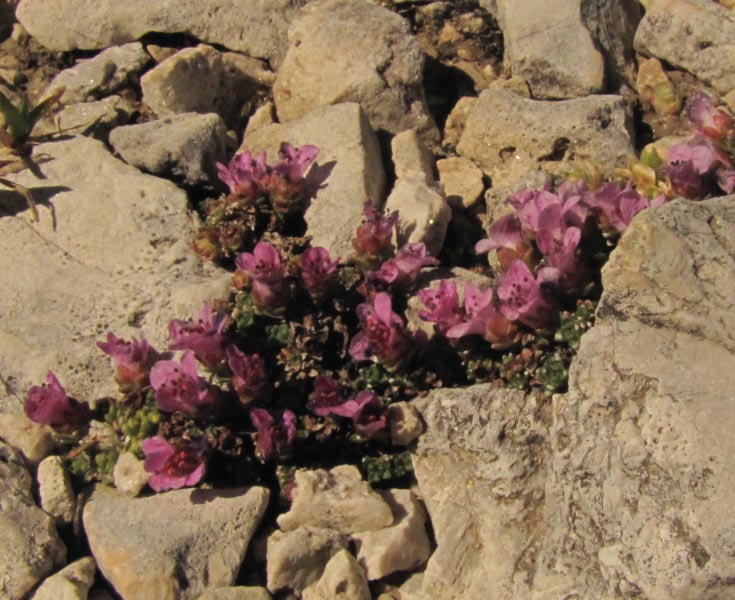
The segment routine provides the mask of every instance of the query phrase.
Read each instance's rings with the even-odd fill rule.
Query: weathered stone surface
[[[483,92],[471,110],[457,150],[462,155],[472,160],[492,179],[493,187],[503,187],[521,180],[533,171],[561,172],[570,169],[570,162],[576,159],[592,159],[611,169],[615,166],[626,164],[633,151],[631,139],[632,124],[630,112],[623,99],[617,96],[594,96],[558,102],[529,100],[502,89],[490,89]]]
[[[295,476],[296,486],[293,493],[293,502],[289,512],[281,515],[277,518],[278,525],[285,531],[290,531],[306,525],[331,529],[341,532],[348,533],[378,529],[389,526],[393,521],[392,509],[363,479],[356,467],[349,465],[342,465],[329,470],[297,470]]]
[[[267,489],[255,487],[211,490],[191,489],[176,490],[144,498],[134,498],[99,485],[84,508],[83,520],[92,553],[102,573],[124,599],[147,600],[197,599],[208,587],[220,587],[233,585],[253,533],[257,529],[266,507],[269,493]]]
[[[64,564],[66,557],[66,549],[58,536],[53,519],[35,505],[31,491],[32,478],[24,466],[22,458],[8,445],[0,442],[0,541],[0,597],[10,600],[21,600],[42,579],[57,567]]]
[[[735,12],[710,0],[657,0],[651,3],[637,30],[635,37],[635,48],[641,53],[661,59],[672,65],[687,70],[722,94],[726,94],[735,88],[735,64],[732,59],[735,34]]]
[[[413,175],[423,175],[429,183],[436,180],[436,166],[432,153],[418,135],[415,129],[410,129],[397,134],[391,141],[391,154],[396,178],[401,178]]]
[[[376,580],[398,571],[409,571],[423,564],[430,557],[431,549],[425,526],[425,513],[409,489],[382,490],[380,494],[391,507],[394,517],[394,523],[389,527],[378,530],[358,533],[351,536],[356,548],[358,562],[365,570],[368,580]]]
[[[48,88],[49,92],[64,86],[65,90],[60,100],[64,104],[83,102],[113,93],[128,83],[144,68],[151,58],[139,42],[108,48],[93,58],[81,61],[73,67],[61,71],[52,81]]]
[[[110,96],[97,101],[73,103],[63,107],[59,113],[42,119],[34,129],[34,135],[42,136],[61,132],[67,135],[89,135],[105,140],[108,132],[114,127],[123,124],[129,120],[131,114],[135,109],[132,103],[128,102],[117,96]]]
[[[45,46],[53,50],[66,51],[77,49],[99,49],[136,40],[149,32],[170,33],[187,33],[205,42],[217,44],[253,57],[266,59],[274,65],[279,64],[285,51],[287,26],[302,0],[243,0],[223,2],[219,0],[128,0],[124,2],[112,0],[21,0],[15,15],[30,34]]]
[[[422,88],[423,53],[411,33],[409,24],[398,15],[367,0],[319,0],[308,3],[289,28],[289,49],[278,72],[273,92],[278,115],[282,122],[301,117],[317,108],[343,102],[359,102],[367,114],[374,129],[395,133],[416,127],[423,136],[434,139],[437,135],[436,128],[427,110]]]
[[[499,21],[503,32],[505,59],[510,65],[514,76],[521,76],[527,81],[533,96],[537,98],[571,98],[601,92],[604,81],[604,59],[595,47],[590,33],[583,24],[579,0],[497,0]]]
[[[448,116],[445,125],[443,144],[449,146],[456,146],[460,139],[464,130],[469,113],[477,101],[477,97],[463,96],[457,102]]]
[[[268,592],[266,588],[251,586],[235,586],[231,587],[224,587],[211,590],[201,596],[196,600],[271,600],[271,596]]]
[[[136,497],[148,482],[149,475],[144,468],[144,462],[140,460],[131,452],[125,452],[119,456],[113,469],[113,482],[117,490]]]
[[[56,443],[53,438],[53,432],[49,427],[35,423],[29,419],[21,412],[0,412],[0,439],[17,451],[32,465],[36,465],[47,456],[54,448]],[[20,410],[20,403],[15,408]]]
[[[303,526],[291,531],[276,531],[269,536],[267,544],[267,585],[269,590],[274,591],[286,588],[299,592],[313,583],[319,580],[329,560],[339,551],[347,548],[349,541],[349,535],[332,530],[307,526]]]
[[[370,600],[371,596],[366,577],[362,569],[353,556],[347,550],[342,550],[333,557],[328,564],[320,580],[305,590],[302,596],[302,600]]]
[[[378,205],[384,197],[385,180],[379,144],[365,114],[357,103],[344,103],[317,110],[302,118],[286,124],[267,126],[246,134],[240,150],[267,151],[269,160],[275,160],[280,143],[287,141],[297,146],[312,144],[320,148],[317,160],[319,170],[315,175],[320,184],[305,215],[313,245],[326,247],[331,255],[347,259],[353,252],[351,241],[362,220],[364,202],[370,199]]]
[[[57,573],[46,579],[39,587],[29,600],[87,600],[89,590],[94,583],[96,564],[92,557],[85,557],[72,563]]]
[[[110,143],[125,162],[146,172],[161,175],[168,175],[177,180],[192,185],[217,181],[216,174],[216,162],[227,162],[227,128],[221,117],[216,114],[185,113],[168,118],[116,128],[110,134]]]
[[[14,316],[0,324],[0,372],[11,387],[0,386],[0,406],[17,406],[29,387],[43,382],[48,369],[54,370],[69,393],[83,401],[117,393],[108,359],[94,344],[111,330],[123,338],[146,336],[161,351],[168,345],[167,328],[170,319],[194,317],[201,308],[202,298],[190,290],[194,284],[208,286],[219,271],[201,263],[190,249],[191,222],[187,210],[187,195],[169,182],[144,174],[112,157],[101,143],[85,137],[40,145],[35,149],[40,179],[28,170],[12,177],[32,190],[38,204],[40,223],[29,223],[26,204],[12,193],[0,190],[0,238],[10,251],[0,253],[0,266],[7,275],[0,301],[0,313]]]
[[[253,133],[257,130],[275,123],[274,104],[269,101],[257,109],[249,118],[245,132],[245,137]]]
[[[394,445],[407,446],[417,438],[423,431],[423,424],[414,406],[408,402],[396,402],[389,405],[388,410],[391,440]]]
[[[459,157],[451,157],[437,161],[437,166],[439,173],[439,178],[449,204],[453,206],[468,208],[475,204],[481,196],[484,190],[483,175],[482,171],[469,160]]]
[[[64,467],[61,457],[54,455],[43,459],[38,466],[37,477],[41,506],[44,511],[56,519],[58,523],[65,525],[71,523],[75,515],[76,497],[68,475]]]

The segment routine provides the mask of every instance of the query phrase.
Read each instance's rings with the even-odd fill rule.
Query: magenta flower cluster
[[[349,395],[347,390],[338,381],[323,375],[318,375],[314,382],[314,391],[310,394],[307,408],[319,416],[325,417],[332,415],[351,419],[354,431],[363,436],[370,438],[375,436],[387,427],[387,411],[385,406],[374,392],[367,390],[363,390],[353,397]]]

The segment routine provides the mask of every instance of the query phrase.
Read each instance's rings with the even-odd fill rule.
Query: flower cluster
[[[351,419],[354,431],[362,436],[370,438],[376,436],[387,427],[387,412],[385,406],[374,392],[369,390],[363,390],[353,397],[349,395],[349,391],[337,381],[320,374],[314,381],[314,391],[310,394],[307,406],[314,413],[323,417],[334,415]]]

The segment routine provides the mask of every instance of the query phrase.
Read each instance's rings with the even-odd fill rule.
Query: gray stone
[[[93,58],[81,61],[73,67],[61,71],[52,81],[47,89],[49,93],[61,87],[66,88],[60,100],[64,104],[70,104],[94,99],[111,94],[132,81],[151,59],[139,41],[125,45],[109,48]]]
[[[121,2],[113,0],[21,0],[15,15],[27,31],[47,48],[58,51],[99,49],[134,41],[151,32],[166,33],[187,33],[202,41],[223,46],[256,58],[266,59],[276,67],[280,62],[286,49],[286,34],[290,20],[303,0],[241,0],[223,3],[219,0],[128,0]]]
[[[328,564],[320,580],[305,590],[302,596],[302,600],[370,600],[371,596],[366,577],[362,569],[353,556],[347,550],[342,550],[333,557]]]
[[[172,318],[192,318],[201,309],[202,299],[198,292],[200,285],[207,288],[221,270],[202,264],[190,249],[192,226],[185,193],[169,182],[147,175],[111,156],[100,142],[82,137],[35,147],[39,178],[28,170],[11,177],[32,190],[37,202],[41,221],[29,224],[25,204],[9,192],[0,191],[2,211],[0,236],[13,252],[0,252],[0,266],[7,275],[0,301],[0,313],[14,315],[0,324],[0,374],[14,386],[0,386],[0,405],[16,405],[29,387],[45,381],[46,371],[52,369],[70,394],[83,401],[117,393],[108,359],[95,345],[109,330],[124,338],[145,337],[160,351],[168,346],[167,325]]]
[[[631,139],[632,123],[630,109],[620,96],[594,96],[558,102],[530,100],[501,89],[490,89],[483,92],[470,111],[465,128],[457,148],[459,153],[475,162],[492,180],[493,187],[505,187],[528,177],[530,172],[542,170],[552,173],[561,173],[571,170],[574,160],[587,159],[596,161],[608,169],[626,164],[634,152]]]
[[[234,584],[250,540],[259,525],[267,505],[269,493],[267,489],[255,487],[211,490],[195,489],[176,490],[144,498],[134,498],[98,485],[83,511],[83,522],[92,553],[102,573],[124,599],[149,600],[196,599],[208,588],[230,586]]]
[[[267,588],[274,592],[286,588],[299,592],[313,583],[319,580],[329,560],[338,552],[348,547],[349,535],[332,530],[307,526],[303,526],[291,531],[276,531],[268,537],[267,548]]]
[[[227,162],[227,128],[221,117],[216,114],[185,113],[168,118],[116,128],[110,134],[110,143],[118,154],[129,164],[147,172],[159,175],[167,175],[178,181],[191,185],[217,182],[216,162]]]
[[[391,140],[391,154],[397,179],[413,175],[423,175],[428,183],[436,180],[436,167],[433,155],[426,145],[418,135],[415,129],[409,129],[398,134]]]
[[[658,0],[651,3],[637,30],[635,37],[635,49],[641,53],[661,59],[674,66],[688,71],[723,95],[735,89],[735,64],[732,59],[735,34],[735,12],[711,0]]]
[[[345,103],[317,110],[302,118],[286,124],[267,126],[247,134],[240,149],[254,152],[267,151],[269,160],[275,161],[280,143],[287,141],[297,146],[312,144],[319,148],[317,178],[320,183],[305,214],[306,221],[313,245],[327,248],[331,255],[346,259],[354,253],[351,242],[362,219],[364,202],[369,199],[378,205],[384,198],[385,178],[378,141],[365,114],[357,103]]]
[[[35,505],[31,491],[32,479],[25,467],[22,458],[8,445],[0,442],[0,540],[0,597],[9,600],[22,600],[35,585],[57,567],[63,565],[66,559],[66,548],[59,538],[55,528],[54,519]]]
[[[367,114],[374,129],[393,133],[414,128],[429,139],[437,140],[436,128],[427,110],[422,88],[423,53],[411,33],[409,24],[398,15],[367,0],[318,0],[309,3],[294,21],[289,30],[289,49],[279,70],[273,90],[278,116],[281,121],[289,121],[301,117],[317,108],[343,102],[359,102]]]
[[[484,191],[483,172],[470,161],[461,157],[451,157],[437,161],[437,166],[439,173],[439,179],[444,190],[448,203],[459,208],[468,208],[474,205],[479,199]]]
[[[93,558],[85,557],[72,563],[57,573],[46,579],[31,596],[30,600],[87,600],[89,591],[94,582],[96,568],[96,564]]]
[[[266,588],[251,586],[234,586],[232,587],[225,587],[213,589],[208,591],[196,600],[271,600],[271,596],[268,592]]]
[[[100,139],[106,138],[107,133],[114,127],[126,123],[135,109],[132,103],[128,102],[117,96],[110,96],[100,100],[91,102],[82,102],[66,105],[56,115],[47,117],[41,120],[34,130],[34,135],[42,136],[58,133],[67,134],[91,135]]]
[[[35,466],[55,449],[56,443],[53,437],[53,432],[50,427],[36,423],[27,418],[22,412],[0,412],[0,438],[23,456],[28,463]]]
[[[342,465],[329,470],[297,470],[295,476],[296,487],[293,492],[293,501],[289,512],[280,515],[277,519],[278,524],[284,531],[290,531],[306,525],[323,528],[333,529],[339,532],[350,533],[373,530],[389,526],[393,521],[392,509],[363,479],[357,468],[351,465]]]
[[[70,524],[74,519],[76,506],[76,496],[72,487],[70,479],[66,471],[61,457],[54,455],[46,458],[38,464],[37,478],[42,509],[56,519],[59,524],[66,525]]]

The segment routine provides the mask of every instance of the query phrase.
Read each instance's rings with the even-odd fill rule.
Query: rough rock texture
[[[650,4],[635,34],[635,47],[640,53],[658,58],[690,72],[722,94],[726,94],[735,88],[735,63],[732,59],[735,34],[735,12],[709,0],[657,0]]]
[[[247,134],[240,149],[255,152],[266,150],[270,161],[275,161],[280,143],[287,141],[297,146],[312,144],[319,148],[318,171],[312,175],[319,185],[305,214],[309,235],[313,236],[312,245],[326,247],[332,256],[347,258],[353,254],[351,241],[362,220],[364,202],[369,199],[378,205],[384,198],[385,178],[378,141],[365,114],[357,103],[344,103],[317,110],[302,118],[286,124],[267,126]]]
[[[382,490],[380,494],[391,507],[395,522],[389,527],[377,530],[357,533],[351,536],[356,548],[358,562],[364,569],[369,580],[376,580],[398,571],[409,571],[423,564],[431,553],[431,546],[426,532],[424,511],[409,489]]]
[[[61,524],[70,524],[74,518],[76,505],[76,496],[72,487],[70,478],[65,469],[61,457],[55,455],[45,458],[38,466],[37,477],[41,506],[45,512],[52,516]]]
[[[216,162],[227,162],[227,128],[221,117],[215,114],[184,113],[176,116],[145,123],[115,128],[110,134],[110,143],[118,154],[129,164],[149,173],[170,176],[174,179],[192,185],[217,181],[216,174]]]
[[[149,32],[172,33],[187,33],[205,42],[217,44],[253,57],[267,59],[274,65],[279,65],[285,51],[288,25],[296,10],[303,0],[187,0],[127,0],[123,2],[116,0],[21,0],[15,15],[30,34],[49,49],[60,51],[79,49],[99,49],[136,40]]]
[[[93,58],[81,61],[75,66],[60,72],[52,81],[48,88],[49,92],[64,86],[65,90],[60,100],[65,104],[83,102],[91,98],[98,98],[116,91],[128,83],[152,59],[138,41],[123,46],[108,48]]]
[[[234,586],[232,587],[224,587],[211,590],[201,596],[196,600],[271,600],[271,596],[265,588],[252,586]]]
[[[278,115],[281,121],[291,121],[317,108],[343,102],[359,102],[367,114],[374,129],[395,133],[415,127],[429,139],[438,139],[436,127],[428,113],[421,85],[423,64],[423,55],[417,42],[411,34],[408,22],[396,14],[367,0],[317,0],[308,4],[289,28],[289,49],[277,75],[273,91]]]
[[[258,526],[266,508],[269,494],[268,489],[255,487],[212,490],[186,489],[167,492],[144,498],[133,498],[99,485],[84,508],[83,520],[92,553],[101,571],[124,600],[184,600],[198,598],[207,588],[233,585],[251,538]]]
[[[451,157],[437,161],[437,166],[439,173],[439,178],[448,201],[450,205],[459,207],[468,208],[475,204],[479,199],[484,191],[483,174],[471,161],[460,157]]]
[[[35,505],[31,491],[32,478],[24,466],[22,458],[8,445],[0,442],[0,541],[0,597],[9,600],[21,600],[42,579],[57,567],[64,564],[66,557],[66,549],[58,536],[53,519]]]
[[[415,129],[410,129],[395,135],[391,141],[391,156],[396,177],[400,179],[407,176],[419,174],[425,176],[426,180],[430,182],[436,180],[436,167],[433,155],[427,146],[418,135]]]
[[[22,455],[29,464],[36,465],[49,454],[56,444],[53,438],[53,432],[50,427],[35,423],[19,412],[0,412],[0,439]],[[19,402],[15,409],[21,409]]]
[[[631,140],[632,123],[629,109],[619,96],[593,96],[559,102],[540,101],[525,99],[503,89],[490,89],[483,92],[470,111],[465,128],[457,148],[458,152],[474,161],[492,179],[493,187],[503,187],[520,180],[536,170],[555,172],[570,169],[569,162],[577,159],[593,159],[608,167],[626,164],[633,151]]]
[[[85,557],[74,562],[47,579],[41,584],[29,600],[87,600],[89,590],[94,583],[96,566],[94,559],[90,557]]]
[[[468,116],[477,101],[477,97],[463,96],[456,103],[447,117],[445,124],[443,144],[447,146],[456,146],[460,139],[465,127]]]
[[[348,551],[344,550],[334,556],[328,564],[320,580],[305,590],[302,596],[302,600],[371,600],[371,595],[364,572],[353,556]]]
[[[572,98],[602,91],[604,80],[604,59],[593,43],[592,37],[582,21],[579,0],[498,0],[498,18],[503,32],[505,53],[505,60],[510,64],[513,75],[523,77],[527,82],[535,98]]]
[[[143,460],[139,460],[132,452],[125,452],[119,456],[113,469],[113,480],[115,488],[122,492],[136,497],[147,483],[149,477],[149,473],[145,471]]]
[[[339,551],[348,548],[349,535],[332,530],[307,526],[303,526],[291,531],[276,531],[268,537],[267,548],[267,588],[273,592],[285,588],[299,592],[320,578],[329,560]]]
[[[39,208],[40,223],[29,223],[26,203],[11,193],[0,189],[0,238],[10,251],[0,253],[0,267],[6,275],[0,302],[0,313],[14,316],[0,324],[0,372],[10,386],[0,386],[0,405],[3,411],[18,410],[27,389],[44,381],[47,369],[54,370],[69,393],[84,401],[116,393],[108,358],[94,346],[110,330],[127,339],[132,335],[147,337],[159,350],[167,347],[167,323],[172,319],[196,316],[206,298],[201,297],[200,288],[212,298],[220,294],[210,286],[220,281],[212,276],[220,272],[202,264],[190,249],[189,235],[193,228],[187,210],[187,195],[169,182],[144,174],[112,157],[101,143],[85,137],[40,145],[35,150],[40,179],[28,170],[12,177],[32,190]],[[228,282],[223,280],[222,293],[228,291]]]
[[[286,532],[305,525],[333,529],[340,532],[351,533],[383,528],[393,523],[393,515],[390,507],[363,479],[357,468],[351,465],[342,465],[329,470],[297,470],[295,476],[296,487],[293,492],[293,502],[289,512],[281,515],[277,518],[278,525]]]
[[[128,121],[135,108],[128,102],[117,96],[110,96],[97,101],[73,103],[63,107],[60,112],[55,115],[43,118],[34,129],[34,135],[42,136],[61,132],[68,135],[89,135],[105,140],[110,129]]]

